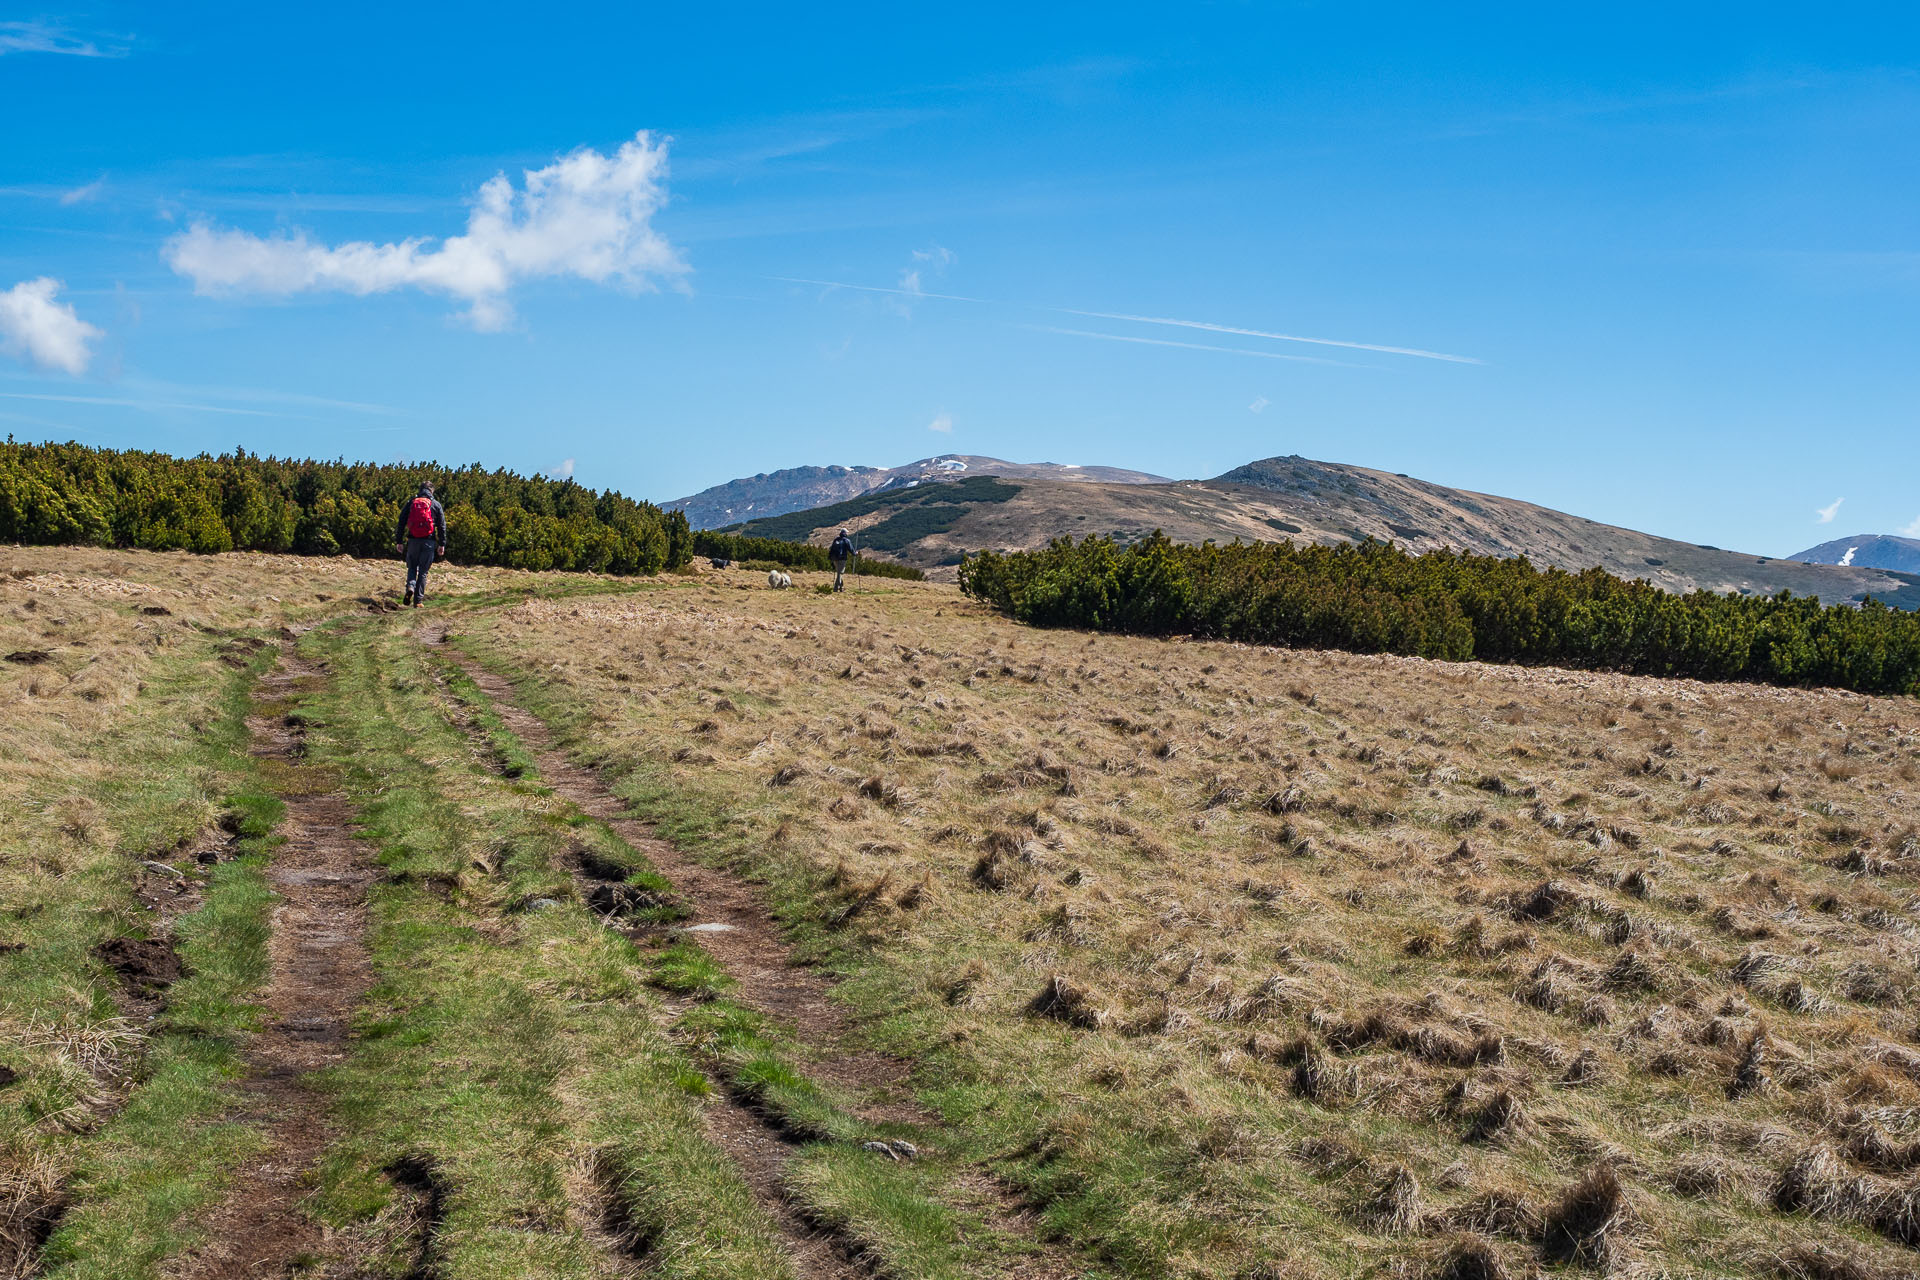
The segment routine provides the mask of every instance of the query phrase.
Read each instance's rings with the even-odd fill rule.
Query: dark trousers
[[[428,573],[435,560],[437,547],[436,540],[431,537],[419,538],[408,538],[405,553],[406,575],[406,590],[417,600],[424,598]]]

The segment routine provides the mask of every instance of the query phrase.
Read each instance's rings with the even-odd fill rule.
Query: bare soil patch
[[[94,954],[116,972],[128,997],[137,1001],[155,1001],[170,986],[184,976],[183,964],[169,941],[116,937],[94,948]]]

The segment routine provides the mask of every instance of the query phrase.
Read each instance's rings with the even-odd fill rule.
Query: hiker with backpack
[[[844,590],[843,577],[854,551],[853,543],[847,529],[843,528],[828,548],[828,556],[835,572],[834,591],[839,592]]]
[[[422,482],[416,495],[402,510],[397,529],[396,551],[404,554],[406,566],[406,585],[403,604],[418,608],[423,603],[428,571],[436,559],[444,559],[446,552],[447,524],[444,510],[435,497],[431,482]]]

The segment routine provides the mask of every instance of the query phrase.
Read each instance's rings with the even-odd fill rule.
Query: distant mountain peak
[[[1861,534],[1822,543],[1787,558],[1798,562],[1884,570],[1893,572],[1920,573],[1920,539],[1884,534]]]
[[[1048,479],[1123,484],[1168,484],[1166,477],[1119,468],[1048,463],[1017,463],[987,456],[947,453],[890,468],[862,466],[801,466],[736,479],[689,496],[660,504],[665,508],[683,510],[694,529],[708,529],[752,519],[763,519],[851,500],[876,491],[983,475],[1024,480]]]

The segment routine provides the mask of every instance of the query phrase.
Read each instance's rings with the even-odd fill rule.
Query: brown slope
[[[1674,540],[1602,523],[1519,500],[1455,489],[1373,469],[1288,457],[1251,463],[1206,483],[1207,487],[1248,505],[1277,504],[1317,540],[1352,540],[1356,534],[1395,542],[1416,552],[1448,547],[1491,555],[1526,555],[1537,564],[1571,570],[1599,567],[1622,577],[1644,579],[1665,589],[1770,594],[1784,589],[1837,602],[1868,592],[1895,592],[1905,584],[1881,570],[1808,565]]]

